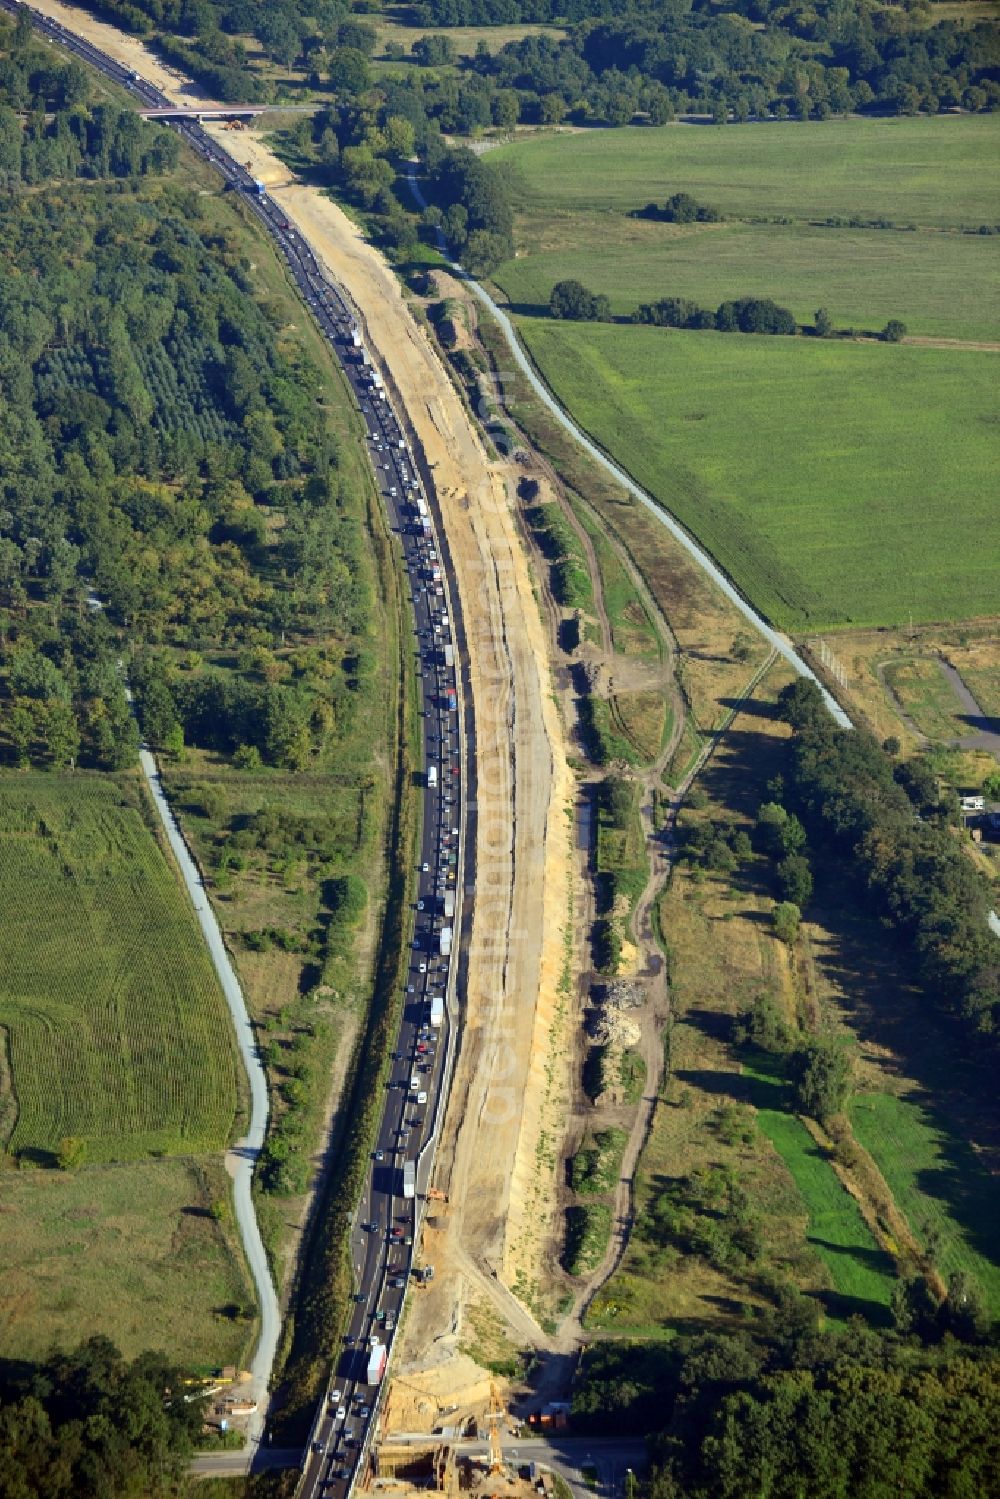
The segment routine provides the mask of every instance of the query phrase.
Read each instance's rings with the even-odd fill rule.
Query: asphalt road
[[[416,890],[413,948],[407,978],[404,1010],[375,1151],[352,1237],[356,1290],[354,1310],[335,1376],[323,1397],[305,1458],[304,1499],[320,1493],[342,1499],[352,1485],[367,1450],[381,1389],[380,1348],[390,1352],[413,1271],[421,1191],[429,1175],[435,1130],[449,1074],[453,1026],[449,1011],[451,954],[446,935],[461,928],[462,767],[457,678],[446,582],[428,497],[403,430],[374,370],[346,301],[287,222],[279,205],[193,121],[183,119],[172,126],[247,202],[281,250],[296,285],[345,372],[366,425],[372,466],[392,528],[399,536],[411,588],[421,714],[424,722],[423,825]],[[122,86],[146,106],[169,105],[164,95],[88,42],[28,8],[36,29]],[[16,0],[0,0],[0,9],[17,14]]]
[[[553,1434],[526,1437],[505,1437],[502,1442],[505,1458],[511,1466],[522,1466],[533,1462],[563,1476],[577,1499],[629,1499],[629,1473],[643,1474],[648,1458],[645,1442],[632,1438],[587,1438]],[[202,1455],[192,1465],[191,1472],[198,1476],[232,1476],[242,1471],[243,1455],[233,1452]],[[286,1469],[298,1466],[300,1459],[299,1451],[262,1449],[257,1469]],[[451,1443],[460,1454],[471,1457],[488,1457],[488,1444],[480,1439],[461,1439]],[[436,1438],[415,1434],[393,1434],[393,1445],[425,1446]]]

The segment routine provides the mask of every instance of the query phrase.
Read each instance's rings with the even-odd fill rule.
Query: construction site
[[[423,1441],[386,1439],[375,1451],[367,1487],[386,1493],[404,1494],[417,1490],[448,1494],[467,1493],[491,1499],[509,1496],[549,1495],[555,1491],[553,1475],[533,1462],[519,1462],[503,1453],[502,1434],[517,1435],[517,1426],[511,1427],[495,1381],[490,1383],[486,1406],[480,1405],[479,1415],[469,1414],[437,1436]]]

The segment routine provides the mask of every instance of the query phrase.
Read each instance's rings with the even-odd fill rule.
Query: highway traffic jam
[[[306,1454],[303,1496],[348,1494],[367,1454],[382,1380],[409,1283],[431,1279],[433,1266],[414,1267],[421,1197],[429,1176],[431,1150],[446,1089],[451,1038],[447,986],[461,917],[462,763],[453,632],[441,553],[427,499],[410,447],[348,306],[264,187],[219,149],[196,121],[181,118],[169,124],[243,196],[279,246],[297,286],[345,372],[366,425],[371,462],[392,528],[399,534],[412,592],[424,737],[423,818],[412,950],[401,1022],[378,1137],[351,1241],[355,1278],[354,1306],[340,1361],[317,1414]],[[170,106],[163,93],[66,28],[29,8],[34,27],[150,106]],[[15,0],[0,0],[0,8],[15,15],[22,8]]]

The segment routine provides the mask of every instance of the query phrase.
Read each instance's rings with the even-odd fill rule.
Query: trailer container
[[[433,1027],[441,1027],[443,1023],[444,1013],[443,996],[432,996],[430,1002],[430,1022]]]
[[[387,1347],[376,1339],[371,1346],[368,1359],[366,1383],[371,1387],[380,1384],[385,1371],[387,1359]]]
[[[444,645],[444,658],[445,666],[449,668],[454,668],[454,650],[451,644]]]
[[[403,1198],[409,1200],[415,1198],[415,1162],[412,1160],[405,1160],[403,1167]]]
[[[454,918],[455,912],[455,895],[453,891],[447,891],[444,896],[443,913],[446,919],[450,920]]]
[[[449,956],[451,952],[452,942],[452,930],[451,926],[444,926],[439,935],[440,954],[443,956]]]

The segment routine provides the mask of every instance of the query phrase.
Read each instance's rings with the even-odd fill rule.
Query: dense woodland
[[[574,1415],[587,1431],[614,1434],[630,1429],[651,1434],[651,1473],[643,1489],[649,1499],[802,1499],[881,1499],[904,1494],[910,1499],[973,1499],[993,1493],[1000,1462],[1000,1369],[994,1351],[952,1341],[928,1347],[913,1339],[875,1332],[856,1320],[845,1330],[816,1332],[814,1306],[805,1298],[792,1299],[755,1335],[706,1334],[646,1347],[599,1344],[587,1352],[574,1403]]]
[[[314,372],[284,350],[268,312],[254,297],[246,261],[192,193],[172,178],[138,191],[141,175],[161,171],[176,158],[176,138],[116,108],[80,101],[33,138],[30,119],[23,127],[21,178],[46,170],[47,193],[25,195],[9,177],[0,208],[0,666],[8,701],[2,739],[8,762],[121,768],[135,758],[136,738],[117,669],[123,631],[138,655],[132,670],[151,742],[176,749],[186,742],[298,769],[331,747],[354,720],[356,691],[373,670],[361,645],[371,606],[359,509],[337,476],[338,454],[316,400]],[[76,65],[55,64],[8,31],[2,76],[32,96],[60,97]],[[64,178],[110,175],[124,179],[118,186],[77,189]]]
[[[766,114],[809,119],[859,108],[905,112],[993,108],[1000,99],[998,39],[991,22],[936,21],[933,5],[917,0],[886,8],[870,0],[829,0],[813,5],[784,5],[772,0],[737,0],[722,14],[707,0],[435,0],[409,8],[411,23],[446,27],[556,21],[569,25],[567,37],[534,36],[505,45],[495,57],[484,47],[463,73],[440,76],[419,69],[404,79],[416,112],[451,132],[525,121],[625,124],[638,114],[656,125],[688,110],[741,120]],[[375,32],[341,0],[289,0],[261,7],[244,0],[92,0],[92,8],[139,32],[156,31],[171,55],[224,97],[267,88],[247,75],[243,36],[254,36],[277,64],[304,69],[317,87],[330,87],[341,97],[365,92],[371,81],[367,60],[374,48]],[[449,62],[448,39],[434,36],[415,55],[431,65]]]
[[[202,1432],[201,1402],[184,1400],[183,1373],[159,1353],[145,1353],[128,1364],[109,1340],[96,1336],[68,1353],[55,1353],[38,1368],[0,1363],[0,1499],[151,1499],[187,1490],[183,1475]]]

